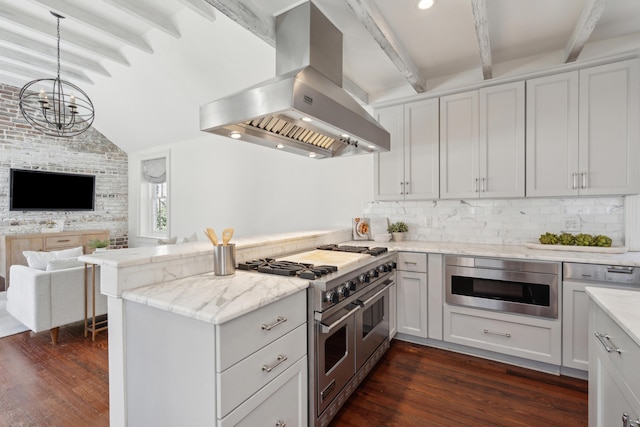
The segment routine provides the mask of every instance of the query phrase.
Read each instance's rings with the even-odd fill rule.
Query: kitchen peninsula
[[[125,425],[139,414],[132,407],[133,402],[154,401],[147,395],[128,395],[136,379],[127,374],[127,368],[144,371],[144,361],[149,365],[159,363],[168,379],[172,376],[180,384],[168,398],[186,405],[198,403],[197,396],[192,400],[186,390],[197,384],[210,390],[208,396],[214,395],[207,418],[221,420],[224,415],[233,415],[239,402],[246,401],[252,409],[273,394],[273,389],[281,388],[301,402],[306,401],[306,376],[305,347],[302,353],[298,344],[306,338],[302,324],[306,319],[304,314],[292,313],[285,332],[278,332],[277,340],[286,339],[292,355],[282,368],[289,373],[270,389],[258,384],[254,390],[266,390],[252,395],[230,393],[230,402],[215,398],[215,388],[231,384],[227,378],[245,385],[247,380],[230,371],[238,360],[259,350],[262,344],[247,334],[248,326],[233,329],[227,337],[238,344],[252,347],[244,350],[230,350],[232,354],[225,355],[220,346],[225,327],[266,308],[272,323],[281,315],[270,309],[299,307],[305,309],[305,303],[298,300],[309,283],[304,280],[271,277],[240,271],[229,277],[211,275],[213,262],[210,244],[203,241],[178,245],[110,251],[81,259],[101,265],[102,293],[109,296],[110,417],[118,425]],[[442,261],[444,255],[451,254],[560,262],[564,261],[627,266],[640,266],[640,253],[611,254],[568,252],[532,249],[515,245],[489,245],[406,241],[401,243],[375,244],[404,252],[434,255]],[[372,242],[352,242],[350,229],[337,231],[297,233],[236,241],[238,261],[262,257],[278,257],[315,248],[324,244],[345,242],[355,245],[371,245]],[[439,272],[437,266],[430,271],[429,298],[443,303],[443,277],[441,261]],[[193,377],[183,376],[188,364],[210,365],[208,373]],[[156,396],[163,391],[160,383],[147,385],[148,392]],[[193,352],[193,339],[197,340],[199,352]],[[147,376],[153,376],[153,367],[148,366]],[[259,319],[260,324],[271,324],[268,320]],[[214,369],[214,359],[219,359],[218,368]],[[439,295],[430,293],[439,287]]]

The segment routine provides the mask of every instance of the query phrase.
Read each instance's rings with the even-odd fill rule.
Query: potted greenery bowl
[[[87,244],[88,247],[94,249],[94,252],[98,252],[105,251],[111,242],[107,239],[103,240],[97,239],[91,239]]]
[[[392,234],[393,240],[394,241],[403,241],[404,237],[404,233],[408,232],[408,228],[405,223],[401,221],[396,221],[398,222],[391,223],[388,227],[388,232]]]

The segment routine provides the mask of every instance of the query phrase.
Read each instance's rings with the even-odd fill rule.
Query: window
[[[169,220],[168,197],[167,172],[167,157],[153,158],[141,160],[141,174],[142,176],[140,188],[140,227],[141,235],[151,237],[167,237],[169,232],[168,228]]]

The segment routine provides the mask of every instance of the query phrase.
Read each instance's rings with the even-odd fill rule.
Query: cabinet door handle
[[[409,182],[405,182],[405,194],[409,194]]]
[[[400,182],[401,187],[401,191],[400,194],[402,195],[406,194],[404,192],[404,182]]]
[[[602,334],[598,332],[593,333],[596,337],[604,347],[605,351],[609,353],[613,351],[617,352],[618,354],[622,354],[622,353],[621,349],[614,344],[611,340],[610,336],[607,334]],[[612,348],[607,344],[611,343]],[[607,343],[606,341],[605,343],[605,339],[609,342]]]
[[[281,420],[278,420],[275,425],[275,427],[286,427],[287,423]]]
[[[588,188],[587,187],[587,174],[586,172],[582,172],[581,175],[582,180],[582,184],[581,188],[584,189]]]
[[[477,192],[478,192],[478,185],[479,179],[477,178],[475,178],[474,183],[474,190],[472,191]]]
[[[487,179],[483,178],[481,180],[481,192],[486,192],[486,180]]]
[[[577,175],[579,175],[575,172],[573,173],[572,174],[572,184],[571,189],[576,189],[578,188],[577,179]]]
[[[261,369],[265,372],[269,373],[270,372],[289,358],[285,355],[277,355],[277,359],[273,364],[269,365],[263,365]]]
[[[264,330],[269,331],[273,329],[275,327],[287,321],[288,320],[286,317],[282,316],[278,316],[275,322],[271,324],[267,325],[268,324],[262,324],[261,329]]]
[[[489,329],[485,329],[483,330],[484,334],[492,335],[503,336],[509,338],[511,337],[511,334],[507,332],[507,333],[498,332],[487,330]]]

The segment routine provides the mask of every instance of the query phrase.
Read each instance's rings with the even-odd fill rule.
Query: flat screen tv
[[[93,211],[95,207],[95,176],[89,175],[16,169],[10,169],[10,211]]]

